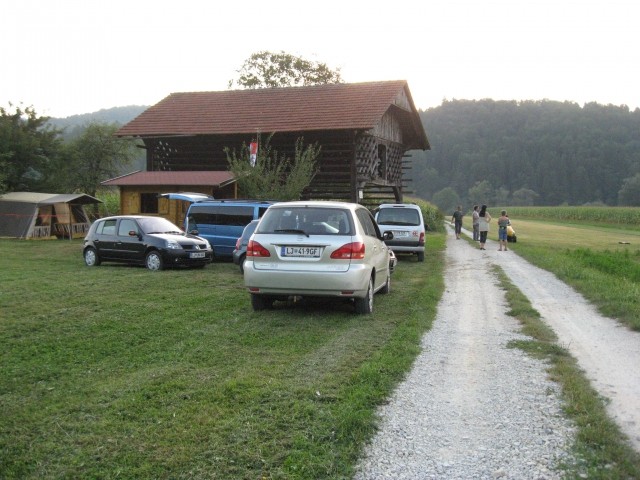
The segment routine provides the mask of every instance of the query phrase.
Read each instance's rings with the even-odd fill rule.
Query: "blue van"
[[[269,206],[276,202],[252,200],[208,200],[198,201],[191,204],[185,216],[185,231],[192,233],[197,230],[197,235],[208,240],[213,249],[215,258],[225,257],[232,258],[233,251],[237,240],[242,234],[244,227],[253,220],[261,218]]]

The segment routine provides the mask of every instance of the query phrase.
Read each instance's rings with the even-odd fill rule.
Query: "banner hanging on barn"
[[[255,167],[257,156],[258,144],[255,140],[250,143],[250,156],[249,160],[252,167]]]

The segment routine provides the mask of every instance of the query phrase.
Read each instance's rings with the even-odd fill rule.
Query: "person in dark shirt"
[[[453,214],[451,222],[454,223],[454,227],[455,231],[456,239],[460,239],[460,237],[462,225],[463,214],[461,210],[463,208],[459,205],[458,205],[456,210]]]

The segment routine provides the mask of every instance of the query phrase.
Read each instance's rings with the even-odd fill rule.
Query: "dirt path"
[[[528,299],[558,336],[560,345],[568,349],[576,359],[594,388],[603,396],[610,400],[607,407],[610,415],[629,438],[636,450],[640,450],[640,333],[632,331],[613,320],[602,316],[583,297],[550,273],[533,266],[511,251],[499,253],[496,241],[488,241],[485,251],[477,251],[478,258],[488,259],[501,266],[512,282]],[[475,250],[465,242],[467,248]]]

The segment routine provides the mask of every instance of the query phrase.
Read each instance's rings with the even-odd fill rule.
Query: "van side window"
[[[244,227],[253,220],[254,208],[249,206],[229,206],[217,209],[217,225],[241,226]]]
[[[194,227],[200,224],[214,224],[218,223],[216,216],[216,207],[202,206],[194,206],[190,209],[189,216],[189,222],[196,224],[191,226]]]

